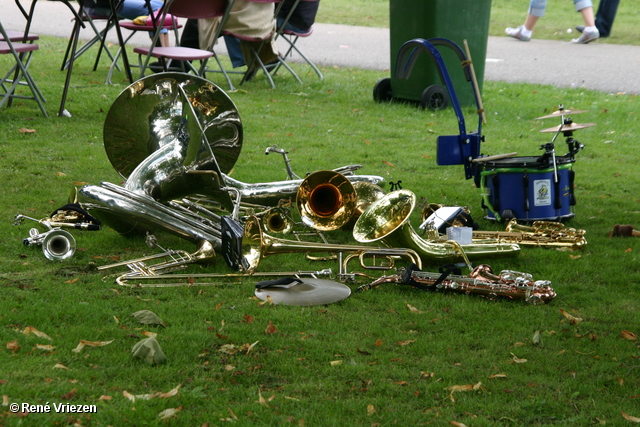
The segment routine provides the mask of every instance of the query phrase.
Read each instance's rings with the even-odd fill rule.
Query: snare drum
[[[538,220],[560,221],[575,216],[571,209],[575,205],[574,184],[573,157],[556,157],[556,169],[550,158],[533,157],[516,157],[484,162],[483,169],[480,173],[480,186],[482,190],[483,204],[487,219],[500,221],[515,218],[521,221],[530,222]]]

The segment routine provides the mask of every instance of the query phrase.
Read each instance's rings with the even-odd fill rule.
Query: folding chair
[[[118,21],[119,27],[132,31],[123,42],[112,61],[107,77],[106,84],[112,84],[111,79],[113,75],[114,68],[118,68],[117,64],[118,60],[122,54],[124,48],[131,38],[135,36],[138,31],[151,32],[158,30],[165,29],[173,31],[175,39],[175,44],[178,45],[179,41],[179,36],[178,31],[182,26],[174,16],[172,19],[167,19],[167,22],[162,21],[160,25],[155,24],[160,21],[157,19],[155,23],[152,22],[145,25],[141,25],[128,20],[126,21]],[[154,13],[149,2],[147,5],[149,16],[154,16]]]
[[[264,64],[259,55],[259,53],[266,43],[270,43],[272,39],[276,36],[275,32],[262,37],[251,37],[223,28],[221,34],[231,36],[246,42],[245,46],[250,50],[252,58],[251,62],[247,64],[247,69],[243,74],[240,85],[252,78],[255,73],[258,69],[263,71],[273,89],[275,89],[275,84],[271,76],[270,70],[273,70],[273,64]],[[278,3],[278,7],[274,7],[274,18],[279,11],[282,4],[279,0],[246,0],[247,2],[262,3]],[[289,70],[301,84],[301,81],[292,69],[284,62],[282,58],[278,55],[277,59],[278,63],[277,67],[283,66]],[[250,42],[260,42],[257,47]],[[255,66],[257,62],[257,70]]]
[[[296,44],[300,38],[310,37],[313,32],[313,25],[305,32],[294,31],[285,27],[295,12],[296,8],[302,3],[309,2],[319,2],[319,0],[285,0],[293,3],[288,13],[279,25],[276,39],[282,39],[289,45],[283,57],[285,61],[289,56],[291,58],[294,50],[317,74],[320,80],[323,80],[323,74],[311,60],[305,55],[301,51]],[[280,63],[273,72],[275,75],[280,67]],[[315,5],[316,9],[319,5]]]
[[[156,20],[152,20],[154,27],[154,38],[150,47],[135,47],[133,52],[138,54],[141,78],[145,75],[145,71],[151,58],[157,58],[166,72],[169,60],[181,61],[185,72],[191,71],[202,77],[206,77],[206,66],[209,58],[215,57],[220,65],[216,54],[212,51],[180,46],[170,47],[156,47],[159,36]],[[159,11],[160,18],[157,22],[165,22],[166,15],[170,14],[176,17],[191,19],[204,19],[216,17],[222,17],[223,23],[226,18],[235,0],[166,0],[164,5]],[[230,88],[234,88],[226,72],[222,69]],[[191,62],[197,60],[201,62],[200,66],[197,70]]]
[[[12,98],[36,100],[44,116],[48,117],[47,113],[44,107],[45,99],[28,70],[32,57],[32,52],[39,49],[38,45],[34,43],[27,43],[19,41],[14,41],[16,37],[21,37],[13,31],[11,37],[6,31],[0,21],[0,54],[5,55],[10,55],[14,58],[15,62],[0,80],[0,86],[4,92],[0,101],[0,109],[6,102],[9,107]],[[32,93],[32,96],[17,94],[16,89],[21,85],[28,86]],[[20,39],[28,41],[29,33],[25,32]]]
[[[94,36],[75,51],[74,60],[81,56],[95,44],[100,42],[100,48],[97,54],[93,69],[95,71],[99,62],[102,51],[106,52],[112,62],[114,61],[114,57],[108,47],[103,41],[106,37],[107,33],[114,27],[115,21],[109,16],[90,15],[84,8],[80,2],[77,15],[82,19],[73,18],[74,24],[72,31],[62,63],[61,72],[68,67],[70,60],[69,56],[76,37],[79,37],[80,32],[80,28],[86,28],[85,23],[89,24],[90,28],[93,30]],[[102,30],[99,30],[95,21],[107,21]]]

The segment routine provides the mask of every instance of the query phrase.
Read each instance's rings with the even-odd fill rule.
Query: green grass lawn
[[[435,293],[389,283],[331,305],[305,308],[264,304],[252,295],[257,278],[221,278],[212,286],[131,289],[117,284],[94,267],[157,252],[147,247],[143,237],[126,238],[107,228],[97,232],[72,231],[78,243],[75,256],[62,264],[47,261],[39,248],[21,244],[34,222],[12,226],[15,213],[41,219],[66,203],[73,189],[103,181],[123,183],[106,157],[102,135],[106,113],[126,84],[104,85],[107,63],[93,73],[90,54],[78,61],[67,107],[74,117],[60,118],[54,115],[65,78],[58,65],[67,41],[44,37],[32,70],[46,97],[51,118],[42,118],[34,102],[22,101],[0,111],[0,155],[4,227],[0,227],[0,393],[3,397],[0,426],[77,425],[88,426],[211,425],[385,426],[390,425],[542,426],[628,425],[640,416],[639,267],[637,238],[607,238],[614,224],[640,224],[640,185],[636,175],[640,156],[632,147],[640,132],[638,97],[535,85],[484,82],[483,99],[488,118],[482,152],[489,155],[513,151],[536,157],[552,135],[538,132],[556,123],[536,119],[563,104],[566,108],[587,110],[578,121],[598,123],[575,134],[586,148],[575,156],[575,217],[565,225],[586,231],[588,244],[580,251],[524,247],[517,257],[483,259],[497,272],[507,269],[531,273],[536,280],[549,280],[559,296],[542,306],[454,293]],[[451,110],[433,112],[398,103],[374,103],[371,88],[387,72],[325,67],[323,83],[301,66],[294,66],[306,82],[302,87],[283,72],[276,77],[277,90],[271,90],[262,76],[229,95],[240,113],[245,132],[242,153],[230,176],[251,184],[286,179],[283,157],[263,154],[273,143],[287,150],[296,174],[354,164],[364,166],[357,173],[380,175],[414,192],[422,201],[467,206],[483,230],[500,230],[504,226],[483,219],[480,189],[464,178],[462,166],[437,166],[435,161],[437,136],[457,133],[456,117]],[[313,262],[300,254],[268,255],[259,266],[262,271],[338,269],[337,261]],[[131,356],[133,346],[154,332],[168,363],[152,367]],[[194,245],[170,235],[157,234],[162,247],[195,251]],[[160,317],[165,325],[142,325],[132,315],[139,310],[150,310]],[[53,405],[95,405],[94,413],[55,412]],[[189,272],[226,273],[230,271],[220,258],[210,267],[191,266]],[[10,410],[12,403],[38,405],[42,413],[16,414]],[[351,243],[349,231],[326,233],[332,243]],[[503,2],[524,18],[527,2]],[[468,129],[478,123],[472,109],[464,109]],[[437,271],[440,263],[425,264],[424,270]],[[387,3],[371,1],[371,13]],[[410,220],[417,227],[420,214],[416,209]],[[224,81],[214,74],[210,79],[222,85]],[[565,149],[563,141],[556,141],[559,152]],[[81,339],[91,343],[78,350]]]

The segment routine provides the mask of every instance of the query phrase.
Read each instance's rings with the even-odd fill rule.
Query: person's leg
[[[118,11],[118,15],[127,19],[134,19],[140,16],[149,16],[149,10],[144,0],[125,0],[122,5],[121,9]],[[161,0],[150,0],[151,10],[155,12],[162,7],[163,3]]]
[[[238,38],[228,35],[223,36],[229,57],[234,68],[237,68],[245,65],[245,62],[241,45],[240,41]]]
[[[610,34],[617,11],[619,0],[600,0],[598,8],[595,19],[595,24],[598,29],[600,33],[600,37],[608,37]]]
[[[580,37],[572,40],[573,43],[584,44],[597,40],[600,36],[599,32],[595,24],[595,17],[591,0],[574,0],[576,8],[582,14],[585,27]]]
[[[516,28],[508,27],[505,29],[506,34],[519,40],[524,41],[529,41],[531,38],[532,32],[539,18],[543,16],[545,12],[547,0],[531,0],[528,13],[524,25]]]

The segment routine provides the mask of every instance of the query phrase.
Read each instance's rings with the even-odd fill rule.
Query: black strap
[[[405,271],[402,276],[403,284],[407,284],[420,289],[427,290],[432,290],[445,280],[449,275],[453,274],[457,275],[461,275],[461,271],[459,267],[458,267],[453,264],[445,264],[439,268],[439,272],[441,273],[440,277],[436,280],[434,284],[426,286],[426,285],[416,282],[412,277],[412,271],[420,271],[415,264],[411,264]]]
[[[291,277],[285,277],[283,278],[277,279],[258,282],[256,285],[256,289],[262,289],[270,287],[284,287],[294,282],[299,283],[303,283],[302,279]]]

